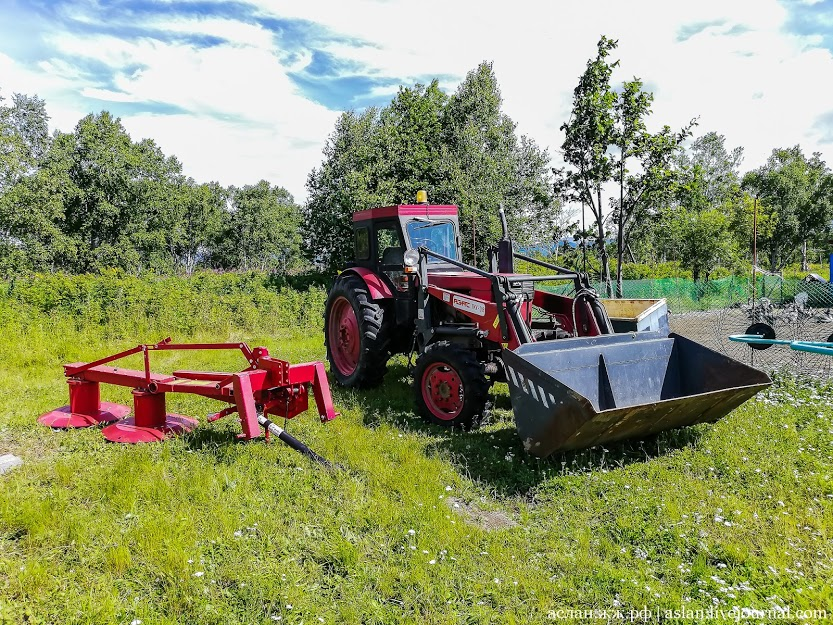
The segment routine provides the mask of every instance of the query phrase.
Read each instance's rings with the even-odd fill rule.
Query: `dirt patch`
[[[484,510],[479,507],[476,502],[466,502],[461,499],[453,497],[447,497],[445,500],[447,505],[456,513],[462,517],[468,523],[488,531],[517,527],[518,523],[506,512],[498,510]]]

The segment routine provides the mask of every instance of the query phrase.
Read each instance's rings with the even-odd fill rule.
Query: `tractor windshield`
[[[433,251],[453,259],[457,259],[456,239],[452,223],[444,222],[410,221],[406,227],[408,236],[412,247],[416,249],[423,246]],[[442,262],[437,259],[429,257],[429,263]]]

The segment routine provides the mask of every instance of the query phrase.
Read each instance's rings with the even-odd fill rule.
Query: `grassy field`
[[[219,278],[197,285],[183,281],[147,285],[141,281],[20,283],[0,298],[0,453],[17,453],[25,464],[0,477],[0,623],[424,623],[697,622],[695,610],[711,611],[713,622],[729,621],[742,610],[790,610],[783,622],[814,622],[796,617],[799,610],[833,610],[833,389],[786,379],[717,424],[662,435],[655,439],[557,455],[543,462],[525,455],[513,428],[507,388],[495,387],[496,414],[480,430],[456,434],[424,424],[413,415],[406,360],[394,360],[383,388],[365,393],[333,389],[340,418],[322,426],[311,412],[289,423],[289,430],[343,469],[326,471],[279,443],[235,442],[235,417],[207,425],[204,419],[218,404],[172,395],[168,409],[203,419],[195,433],[160,444],[125,446],[105,443],[97,429],[56,432],[35,424],[38,415],[67,402],[61,364],[94,357],[170,334],[177,340],[244,340],[294,362],[323,358],[320,289],[277,296],[258,280],[245,284]],[[215,354],[161,354],[154,369],[169,371],[176,367],[225,370],[239,366],[239,355]],[[104,400],[127,402],[128,393],[120,389],[105,391]],[[596,620],[569,611],[596,609]],[[772,611],[749,622],[774,622]],[[676,621],[665,610],[687,611]]]

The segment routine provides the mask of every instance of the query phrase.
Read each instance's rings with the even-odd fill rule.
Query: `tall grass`
[[[307,330],[320,327],[326,291],[320,286],[312,286],[300,292],[285,284],[277,288],[269,275],[256,273],[226,274],[200,273],[190,278],[176,277],[133,277],[115,274],[74,276],[59,274],[38,275],[6,283],[0,292],[0,303],[6,323],[22,333],[32,325],[56,329],[73,325],[77,330],[97,328],[111,338],[154,339],[149,334],[162,331],[179,336],[191,336],[209,333],[226,334],[243,330],[254,334],[283,329]]]
[[[719,422],[638,441],[560,454],[543,461],[527,456],[514,429],[506,386],[496,386],[494,416],[481,429],[462,434],[426,425],[414,416],[406,362],[396,358],[382,388],[363,392],[333,388],[339,418],[323,426],[309,413],[288,424],[292,433],[344,468],[326,472],[281,444],[235,442],[235,417],[200,425],[192,434],[157,444],[126,446],[105,443],[97,428],[56,433],[35,423],[36,415],[67,402],[62,362],[88,359],[170,333],[181,339],[242,340],[264,345],[293,362],[324,358],[320,286],[300,292],[277,291],[261,276],[204,276],[193,279],[76,278],[48,277],[7,285],[0,300],[0,452],[21,455],[25,464],[0,478],[0,623],[234,624],[359,624],[424,623],[669,622],[663,610],[724,610],[713,622],[730,622],[734,610],[833,610],[833,389],[787,379]],[[182,365],[195,369],[230,370],[239,354],[160,354],[159,371]],[[199,397],[169,396],[170,411],[199,417],[218,407]],[[107,400],[129,401],[126,389],[103,390]],[[607,615],[596,620],[566,611],[595,609]],[[491,526],[477,519],[490,513],[507,522]],[[637,615],[644,607],[653,611],[650,620]],[[772,622],[766,615],[749,622]]]

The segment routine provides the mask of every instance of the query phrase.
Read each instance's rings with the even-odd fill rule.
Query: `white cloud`
[[[1,95],[8,98],[14,92],[24,93],[30,95],[36,94],[46,100],[47,111],[50,116],[50,127],[68,130],[74,127],[78,120],[88,112],[74,98],[65,96],[73,88],[74,80],[77,76],[74,69],[59,61],[39,64],[38,71],[26,70],[11,57],[0,52],[0,80]]]
[[[297,198],[304,199],[306,174],[319,161],[324,140],[333,127],[337,114],[301,95],[272,49],[270,34],[258,27],[245,27],[227,20],[198,20],[189,25],[184,21],[177,22],[177,32],[211,34],[229,39],[229,43],[202,49],[182,43],[169,43],[151,39],[128,41],[107,35],[82,36],[56,32],[50,40],[64,59],[92,59],[106,64],[116,72],[112,90],[85,85],[78,74],[73,77],[78,95],[103,101],[101,108],[106,108],[108,103],[160,103],[189,112],[181,115],[136,114],[123,116],[122,121],[134,139],[150,137],[183,162],[185,173],[199,180],[217,180],[224,184],[243,185],[264,178],[287,187]],[[44,96],[43,84],[35,84],[35,90],[45,97],[50,112],[55,98]],[[139,65],[142,69],[128,73],[120,69]]]
[[[264,10],[320,23],[337,32],[372,42],[372,46],[352,47],[341,42],[326,49],[365,66],[368,75],[396,75],[412,79],[421,75],[451,74],[460,77],[482,60],[493,60],[507,111],[519,124],[519,129],[555,151],[563,138],[557,128],[568,116],[575,84],[601,33],[619,39],[620,68],[614,77],[622,81],[636,74],[655,90],[654,121],[679,127],[699,114],[699,132],[715,130],[726,135],[729,144],[746,146],[746,166],[761,164],[773,147],[801,143],[808,152],[819,148],[820,135],[811,128],[815,119],[831,107],[829,81],[820,78],[833,75],[833,59],[828,50],[808,47],[819,40],[784,33],[787,10],[775,0],[705,0],[692,4],[644,1],[591,0],[578,3],[506,2],[450,3],[445,0],[425,0],[419,3],[400,3],[363,0],[333,4],[322,0],[300,3],[278,0],[259,0]],[[677,42],[678,33],[685,25],[714,23],[685,41]]]
[[[699,114],[699,133],[714,130],[726,135],[729,146],[744,145],[747,169],[762,164],[773,147],[801,143],[807,153],[824,147],[831,162],[830,144],[820,144],[823,129],[812,127],[816,119],[832,108],[828,76],[833,76],[833,59],[816,38],[791,35],[782,30],[789,14],[777,0],[707,0],[685,4],[655,1],[585,0],[576,4],[526,1],[466,3],[432,0],[418,2],[255,0],[263,15],[314,22],[341,37],[315,45],[359,70],[361,76],[399,80],[404,84],[442,75],[441,86],[450,89],[482,60],[493,60],[507,110],[523,131],[555,153],[562,140],[558,127],[568,116],[576,82],[601,33],[620,39],[618,81],[637,75],[655,90],[654,121],[678,127]],[[275,35],[263,27],[231,18],[157,18],[144,25],[176,34],[166,42],[148,38],[129,41],[110,35],[81,35],[55,30],[48,39],[60,52],[34,70],[24,70],[9,57],[0,54],[2,89],[42,95],[58,127],[68,130],[85,112],[80,96],[118,103],[148,102],[165,104],[187,112],[175,115],[124,115],[123,122],[136,138],[151,136],[168,152],[176,154],[194,178],[241,184],[265,177],[303,198],[306,174],[321,161],[321,150],[338,114],[306,98],[288,75],[306,67],[313,59],[310,49],[279,49]],[[116,70],[111,86],[89,82],[73,63],[77,58],[104,63]],[[227,43],[203,49],[187,44],[181,35],[222,37]],[[394,95],[396,88],[384,84],[370,89],[370,97]],[[84,16],[89,9],[80,6],[74,12]],[[684,28],[688,38],[677,41]]]
[[[133,137],[153,137],[167,154],[175,154],[184,162],[185,172],[201,182],[216,180],[225,185],[253,184],[262,179],[284,186],[298,199],[303,199],[303,186],[310,169],[320,160],[321,145],[275,127],[250,127],[235,122],[190,115],[164,115],[142,114],[124,118],[123,123]]]

